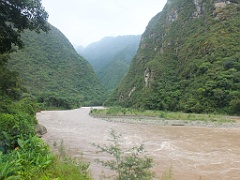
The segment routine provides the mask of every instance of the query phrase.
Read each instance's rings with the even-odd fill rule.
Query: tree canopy
[[[12,45],[14,45],[22,48],[23,44],[20,37],[21,37],[21,33],[26,29],[34,30],[39,33],[41,29],[45,32],[49,31],[49,27],[47,22],[48,14],[42,6],[41,1],[42,0],[26,0],[22,1],[16,0],[0,0],[0,54],[4,53],[9,52],[12,50]]]

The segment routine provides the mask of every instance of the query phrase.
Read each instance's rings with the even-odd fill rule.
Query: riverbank
[[[168,126],[189,126],[200,127],[219,128],[240,128],[240,122],[238,121],[214,121],[192,120],[168,120],[161,118],[156,117],[136,116],[110,116],[112,115],[107,116],[99,115],[91,115],[95,118],[100,118],[106,121],[111,122],[118,123],[137,124],[147,125]]]

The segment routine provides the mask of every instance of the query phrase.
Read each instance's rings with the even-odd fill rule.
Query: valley
[[[240,176],[240,109],[240,0],[218,0],[214,1],[202,0],[167,0],[165,7],[149,21],[142,35],[121,35],[114,37],[106,37],[85,47],[74,48],[69,39],[59,29],[48,22],[48,13],[41,4],[41,0],[31,0],[19,1],[1,0],[0,5],[0,123],[0,179],[60,179],[95,180],[106,179],[104,175],[113,177],[115,173],[96,163],[96,159],[112,160],[107,154],[97,153],[98,149],[93,144],[101,146],[109,145],[110,132],[113,130],[123,135],[120,144],[124,150],[144,144],[144,155],[153,158],[154,179],[171,180],[238,180]],[[125,171],[117,173],[131,180],[150,179],[151,174],[143,169],[151,166],[151,159],[137,161],[135,157],[142,149],[132,149],[124,152],[129,158],[123,158],[126,162],[117,162]],[[106,106],[105,112],[95,117],[91,107],[83,106]],[[38,122],[47,128],[47,133],[43,135],[37,131]],[[66,14],[61,12],[65,17],[59,19],[67,25]],[[144,172],[146,176],[137,176],[136,172]],[[224,115],[226,116],[220,120],[214,117]],[[39,126],[41,132],[45,131],[45,127]],[[113,114],[118,110],[123,114]],[[78,162],[68,157],[78,158]],[[130,29],[134,22],[125,29]],[[94,34],[98,32],[99,28],[94,30]],[[88,26],[81,24],[82,29]],[[174,118],[169,118],[173,112]],[[89,178],[88,169],[91,174]],[[68,27],[75,30],[75,27]]]
[[[92,43],[85,48],[81,47],[76,48],[76,51],[90,63],[94,69],[100,81],[104,87],[108,92],[112,92],[118,85],[123,77],[127,72],[132,59],[135,55],[138,49],[141,37],[141,35],[125,35],[127,36],[106,37],[97,42]]]
[[[59,141],[63,140],[65,146],[72,157],[82,157],[85,161],[90,162],[90,169],[94,179],[99,179],[103,172],[107,175],[111,175],[113,173],[105,169],[94,161],[98,158],[105,159],[110,158],[103,154],[96,154],[97,149],[91,145],[95,143],[99,145],[108,144],[109,133],[112,129],[122,134],[121,146],[126,147],[131,147],[137,145],[144,144],[144,155],[151,156],[154,160],[154,164],[155,179],[161,179],[162,175],[171,169],[174,179],[181,180],[188,180],[197,179],[208,180],[231,179],[231,180],[238,179],[240,175],[240,141],[236,138],[240,136],[240,132],[239,128],[230,127],[228,128],[221,127],[215,128],[212,127],[182,126],[177,127],[146,124],[135,124],[111,122],[100,118],[94,118],[88,114],[91,108],[82,108],[68,111],[44,111],[37,114],[37,118],[39,122],[47,127],[48,133],[43,136],[43,140],[46,142],[56,151],[52,144],[56,143],[59,145]]]

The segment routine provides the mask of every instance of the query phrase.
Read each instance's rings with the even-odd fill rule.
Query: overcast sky
[[[72,44],[77,45],[83,45],[85,46],[93,42],[95,42],[107,36],[130,35],[135,35],[142,34],[151,18],[155,16],[159,12],[160,12],[166,3],[167,0],[97,0],[42,0],[42,3],[46,10],[49,14],[49,22],[56,27],[62,31]]]

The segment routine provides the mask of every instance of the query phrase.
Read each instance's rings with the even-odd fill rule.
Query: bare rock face
[[[223,14],[222,10],[227,6],[230,4],[238,4],[237,1],[233,1],[233,0],[232,1],[222,0],[215,0],[214,2],[215,12],[214,10],[215,19],[221,20],[223,16]]]
[[[128,97],[131,97],[132,93],[136,90],[136,86],[132,87],[128,95]]]
[[[230,4],[230,1],[222,0],[215,0],[214,2],[214,6],[216,9],[221,8],[227,7],[225,6],[228,4]]]
[[[35,125],[36,136],[37,135],[39,137],[43,137],[41,136],[47,133],[47,131],[46,127],[40,124],[39,124]]]
[[[176,9],[168,15],[168,22],[170,23],[176,21],[178,18],[178,10]]]
[[[152,70],[148,67],[147,67],[144,72],[144,77],[145,87],[147,88],[151,88],[150,83],[152,80],[153,82],[153,74]]]
[[[124,94],[122,93],[120,93],[119,100],[120,102],[124,100]]]
[[[212,2],[215,9],[215,11],[213,12],[216,16],[216,19],[219,19],[219,16],[221,16],[221,10],[227,6],[227,5],[231,4],[235,4],[235,1],[227,0],[212,0],[214,1],[210,1]],[[196,8],[196,11],[194,11],[193,16],[193,18],[196,18],[200,16],[204,13],[204,8],[206,3],[203,2],[203,0],[193,0],[194,4]]]
[[[204,0],[194,0],[194,5],[195,3],[196,10],[193,14],[193,17],[197,18],[198,17],[203,13],[203,2],[202,1]]]

